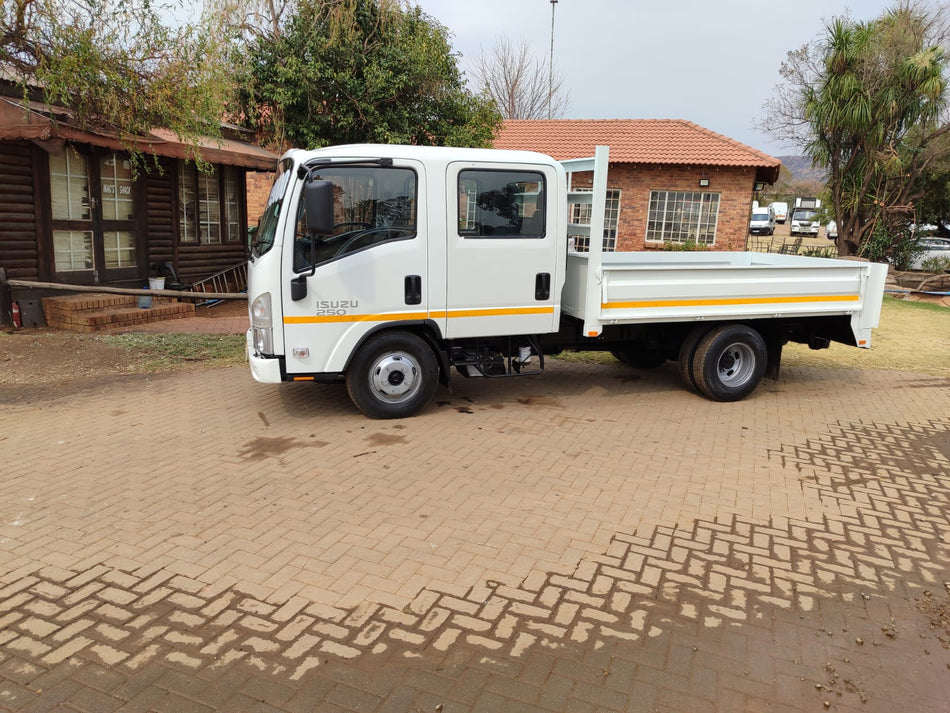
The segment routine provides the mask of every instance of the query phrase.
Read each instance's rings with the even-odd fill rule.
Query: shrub
[[[946,272],[950,272],[950,257],[942,256],[933,256],[925,259],[921,262],[921,270],[925,272],[937,273]]]
[[[916,241],[916,237],[906,227],[889,231],[883,221],[879,221],[865,247],[865,257],[874,262],[889,262],[898,270],[909,270],[910,266],[922,251]]]
[[[676,252],[683,251],[705,251],[709,249],[707,246],[698,244],[692,240],[688,240],[681,243],[675,242],[664,242],[662,249],[665,251],[672,251]]]

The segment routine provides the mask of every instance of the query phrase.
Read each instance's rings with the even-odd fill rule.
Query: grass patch
[[[788,343],[783,350],[782,367],[801,366],[824,368],[866,368],[911,371],[950,377],[950,310],[942,306],[921,302],[913,302],[885,296],[879,327],[872,332],[872,349],[860,349],[833,343],[829,349],[813,351],[805,345]],[[609,352],[565,352],[555,358],[565,361],[604,364],[620,364]]]
[[[577,352],[565,351],[555,356],[549,358],[554,358],[565,362],[582,363],[609,364],[620,364],[620,362],[607,351],[579,351]]]
[[[869,350],[847,347],[833,343],[828,350],[811,351],[804,345],[788,344],[783,353],[783,366],[801,366],[835,368],[865,368],[910,371],[950,377],[950,309],[930,303],[907,301],[885,295],[879,327],[872,332],[872,345]]]
[[[132,333],[117,335],[105,335],[98,338],[107,346],[124,350],[128,358],[127,369],[133,373],[154,373],[189,367],[199,364],[204,367],[223,367],[241,365],[245,363],[246,338],[242,335]]]

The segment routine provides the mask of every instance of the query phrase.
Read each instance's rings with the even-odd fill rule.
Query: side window
[[[464,170],[459,173],[458,194],[458,234],[466,238],[543,238],[546,232],[545,207],[545,181],[542,173],[527,171],[484,170]]]
[[[334,199],[334,231],[328,236],[308,236],[304,203],[301,199],[297,218],[294,251],[294,269],[300,271],[311,268],[311,255],[315,258],[315,266],[385,243],[415,238],[417,229],[417,202],[416,173],[410,169],[354,166],[336,168],[330,166],[314,173],[314,180],[330,181],[333,185]]]

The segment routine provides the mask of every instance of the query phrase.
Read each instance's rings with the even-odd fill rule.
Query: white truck
[[[247,345],[251,373],[259,382],[345,381],[354,404],[370,418],[395,418],[413,415],[428,405],[440,382],[448,387],[453,368],[464,377],[504,378],[541,374],[547,357],[565,350],[603,350],[635,368],[653,367],[674,360],[687,386],[716,401],[735,401],[751,393],[764,375],[777,379],[783,344],[791,340],[819,349],[834,341],[868,348],[879,317],[887,266],[863,262],[744,252],[604,252],[602,243],[609,149],[599,146],[594,158],[561,162],[533,152],[382,145],[349,145],[311,151],[293,150],[284,155],[251,249],[248,274],[250,321]],[[593,176],[593,189],[572,191],[572,175]],[[573,216],[590,216],[582,225],[568,225],[570,204]]]
[[[780,201],[771,203],[775,216],[776,222],[783,224],[786,222],[788,214],[788,206],[787,202]]]
[[[808,235],[817,236],[819,231],[820,223],[819,213],[821,206],[821,200],[817,198],[796,198],[795,205],[792,209],[790,224],[790,236],[802,235],[803,236]]]

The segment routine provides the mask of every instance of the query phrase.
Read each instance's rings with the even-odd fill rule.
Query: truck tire
[[[745,325],[735,324],[725,324],[714,328],[702,338],[697,347],[693,360],[693,378],[699,391],[714,401],[728,402],[741,400],[757,387],[765,371],[767,360],[767,350],[764,340],[757,331]]]
[[[354,404],[368,417],[376,419],[391,419],[412,416],[423,408],[431,401],[438,384],[439,367],[435,355],[425,341],[410,332],[385,332],[371,338],[361,347],[347,370],[346,379],[347,390]]]
[[[693,375],[693,366],[694,356],[699,343],[712,327],[710,325],[702,324],[694,327],[687,335],[680,346],[678,357],[678,367],[681,378],[685,386],[690,390],[694,392],[698,391],[697,385]]]
[[[656,368],[663,364],[666,360],[666,355],[659,352],[646,349],[638,348],[635,346],[629,346],[616,349],[610,352],[617,360],[626,365],[644,369],[651,369]]]

